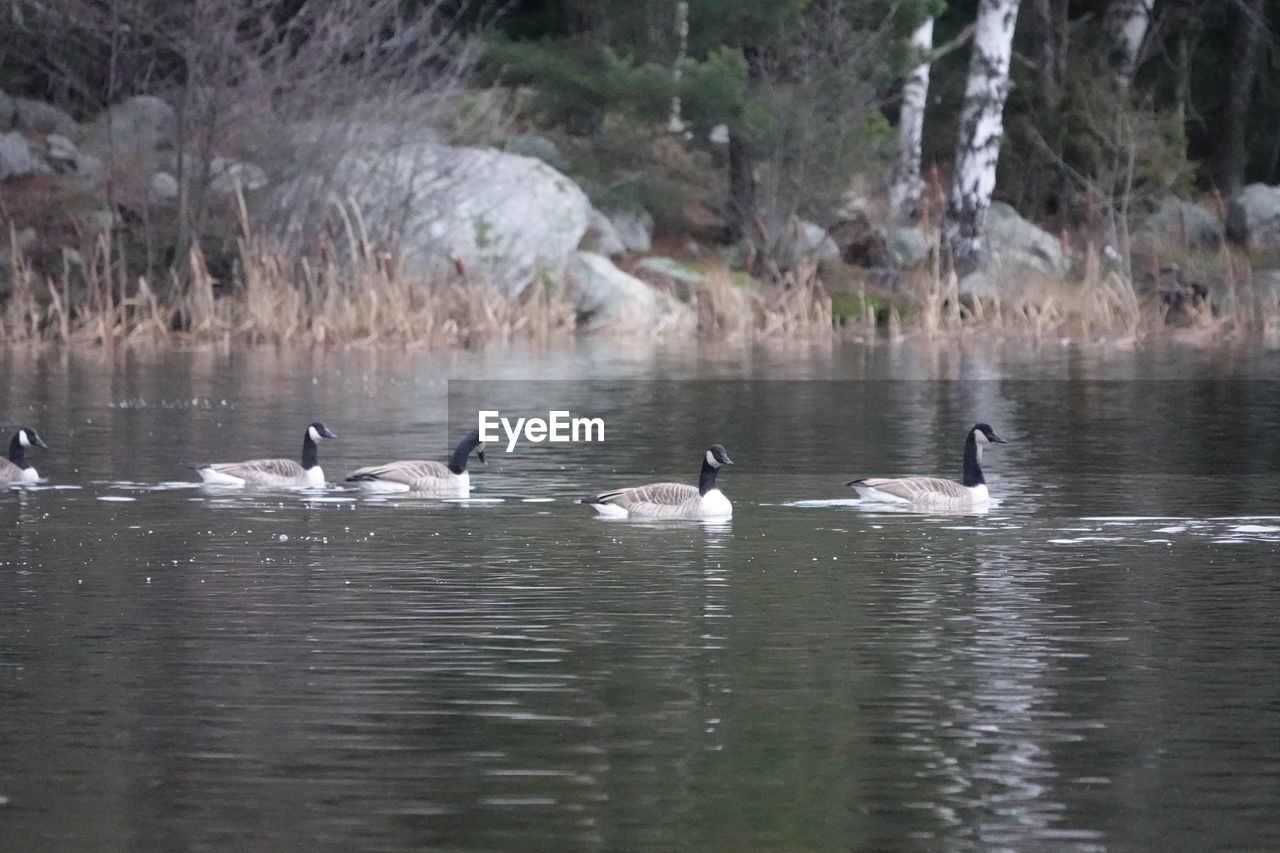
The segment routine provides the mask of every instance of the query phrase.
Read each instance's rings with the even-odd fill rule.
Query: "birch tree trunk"
[[[909,217],[919,200],[923,187],[921,176],[922,136],[929,83],[930,63],[927,59],[909,72],[904,82],[899,124],[899,148],[890,195],[891,206],[895,216],[902,219]],[[911,38],[911,45],[925,56],[932,49],[934,20],[930,16],[915,30]]]
[[[678,42],[677,54],[672,71],[674,94],[671,101],[668,125],[668,131],[679,134],[686,129],[682,116],[682,105],[680,93],[683,65],[687,56],[689,28],[688,19],[688,1],[682,0],[676,4],[675,19],[675,29]]]
[[[953,267],[959,275],[969,272],[976,266],[981,252],[981,236],[995,183],[996,171],[1003,131],[1003,110],[1010,86],[1009,73],[1013,36],[1020,0],[980,0],[976,30],[958,136],[955,162],[948,198],[948,209],[943,225],[943,238],[951,254]]]
[[[1141,49],[1150,21],[1154,0],[1111,0],[1107,13],[1107,27],[1111,40],[1109,57],[1117,87],[1122,90],[1127,90],[1132,82]]]

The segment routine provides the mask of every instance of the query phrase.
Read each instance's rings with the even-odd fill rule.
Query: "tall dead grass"
[[[834,333],[831,299],[817,273],[816,264],[803,263],[781,275],[771,283],[738,284],[727,266],[710,269],[705,279],[690,295],[695,310],[698,335],[705,340],[750,340],[757,341],[830,339]]]
[[[364,346],[389,345],[410,348],[472,348],[519,339],[540,341],[573,331],[576,316],[562,289],[531,285],[522,299],[512,302],[487,285],[458,278],[444,281],[425,281],[399,273],[394,256],[372,244],[357,211],[349,207],[340,210],[339,237],[326,239],[312,256],[300,259],[288,255],[278,242],[251,228],[243,210],[234,270],[228,280],[212,276],[199,249],[191,249],[183,267],[158,288],[144,277],[124,279],[110,234],[98,236],[76,272],[65,266],[60,276],[40,276],[23,255],[11,228],[10,291],[0,314],[0,345],[47,343],[138,346],[195,345],[220,342],[256,345]]]
[[[1014,296],[961,294],[954,273],[943,273],[936,264],[913,281],[912,294],[919,308],[909,318],[890,317],[889,335],[896,338],[983,335],[1040,342],[1068,340],[1128,344],[1159,337],[1204,344],[1255,337],[1274,342],[1280,337],[1280,290],[1254,285],[1247,272],[1228,274],[1209,299],[1173,304],[1156,291],[1140,292],[1131,279],[1115,270],[1103,270],[1097,253],[1091,246],[1085,252],[1083,273],[1079,281],[1069,282],[1023,274],[1017,279]]]

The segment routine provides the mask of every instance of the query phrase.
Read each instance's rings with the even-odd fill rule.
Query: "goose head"
[[[317,441],[323,438],[337,438],[337,434],[333,433],[323,422],[316,421],[309,425],[307,429],[307,436],[313,441]]]
[[[24,427],[18,430],[17,437],[20,444],[25,447],[36,447],[48,449],[47,445],[34,428]]]
[[[706,464],[713,468],[718,468],[724,465],[732,465],[733,463],[724,447],[719,444],[713,444],[707,449],[705,457]]]
[[[971,431],[977,444],[982,445],[990,443],[1007,443],[1006,440],[995,434],[991,426],[985,423],[979,423],[974,426]]]

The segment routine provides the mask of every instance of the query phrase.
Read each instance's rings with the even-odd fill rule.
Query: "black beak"
[[[477,457],[482,464],[487,464],[486,461],[485,454],[484,450],[478,450],[477,453]]]
[[[33,445],[44,449],[48,449],[47,445],[38,435],[31,440]]]
[[[337,434],[330,429],[326,426],[322,433],[322,437],[327,438],[338,438]]]
[[[733,461],[725,454],[722,460],[722,465],[734,465]]]
[[[1008,443],[1006,440],[1000,437],[993,433],[991,433],[989,437],[992,442],[997,443]]]

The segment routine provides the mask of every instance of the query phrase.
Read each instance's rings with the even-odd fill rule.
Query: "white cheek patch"
[[[312,441],[318,441],[321,437],[317,429],[313,426],[308,426],[308,434]]]
[[[975,431],[975,440],[979,445],[988,444],[989,440],[986,436],[982,431],[978,430],[979,431]]]
[[[18,436],[20,445],[26,447],[30,447],[31,443],[26,430],[19,430]]]
[[[706,453],[706,463],[715,468],[719,468],[721,463],[716,460],[714,453],[709,449]]]

